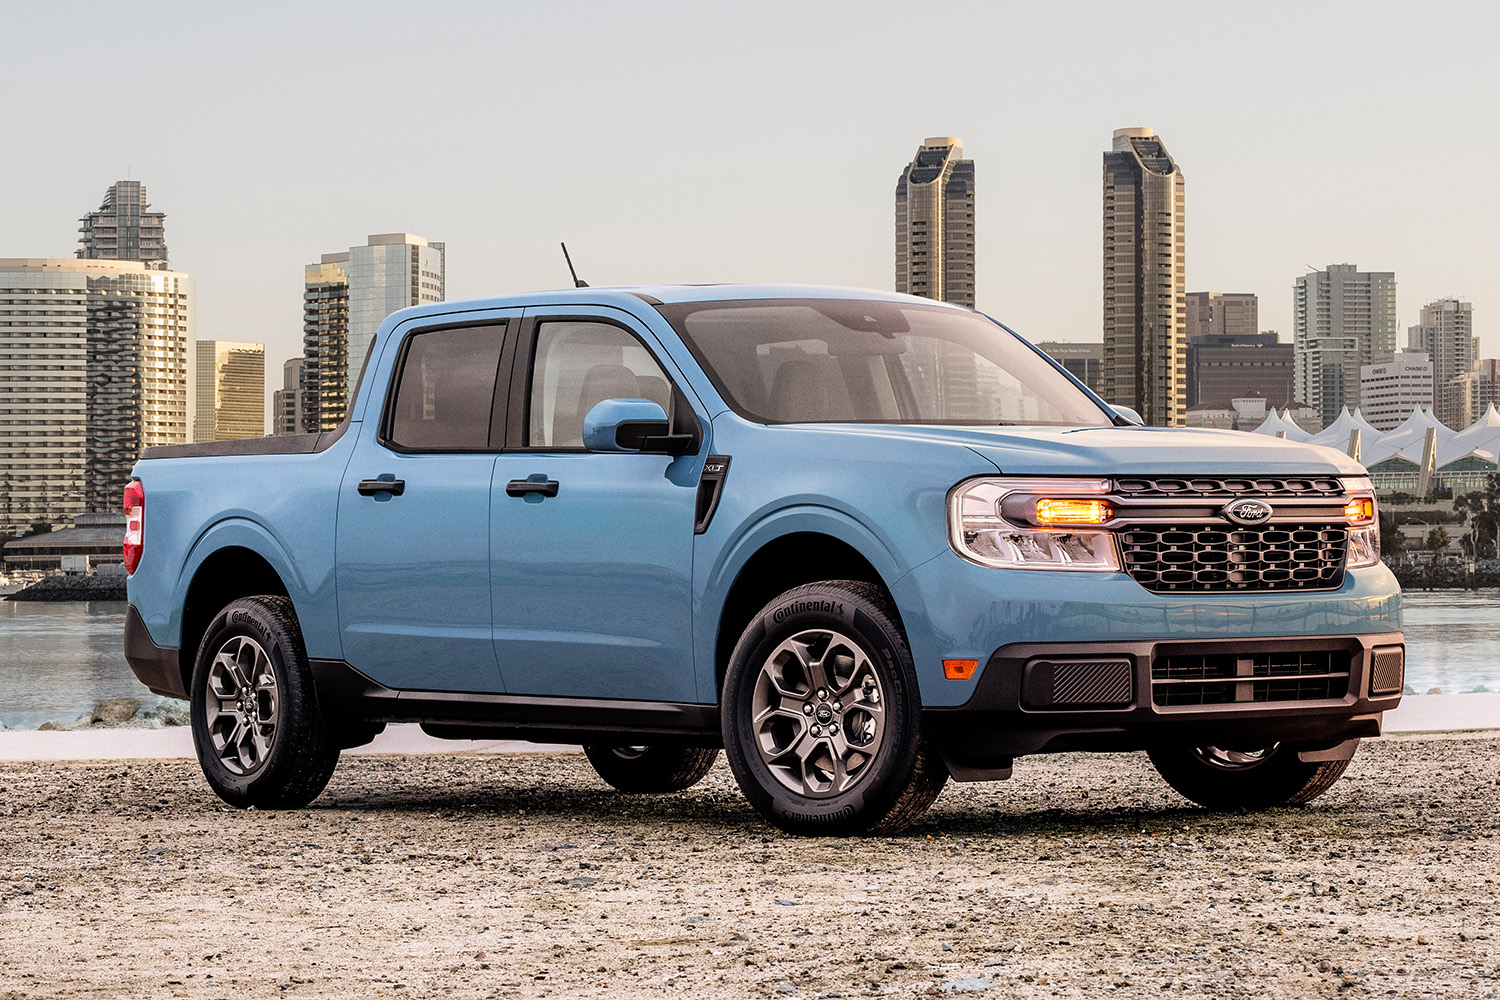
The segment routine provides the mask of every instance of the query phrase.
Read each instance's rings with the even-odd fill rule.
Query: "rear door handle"
[[[538,494],[545,497],[557,497],[559,486],[558,481],[529,479],[527,480],[512,480],[507,483],[506,491],[509,496],[516,497],[521,497],[531,494]]]
[[[379,478],[381,479],[361,480],[357,487],[358,493],[363,496],[374,496],[381,493],[385,493],[395,496],[403,495],[405,487],[404,480]]]

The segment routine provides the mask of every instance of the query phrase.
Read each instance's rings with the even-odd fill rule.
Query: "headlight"
[[[1349,477],[1344,480],[1344,485],[1350,492],[1350,499],[1343,512],[1349,527],[1346,568],[1361,568],[1379,564],[1381,554],[1379,524],[1375,496],[1369,480],[1364,477]]]
[[[958,485],[949,495],[949,531],[951,547],[962,557],[983,566],[1011,569],[1045,569],[1103,572],[1121,571],[1122,566],[1112,533],[1104,528],[1115,515],[1110,503],[1104,497],[1110,488],[1108,480],[1027,479],[976,479]]]

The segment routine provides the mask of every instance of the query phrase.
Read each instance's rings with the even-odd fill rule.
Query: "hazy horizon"
[[[1492,119],[1500,82],[1490,63],[1500,8],[1474,3],[1211,6],[1187,3],[1017,5],[759,4],[753,13],[655,0],[633,4],[260,5],[248,13],[177,2],[153,4],[151,17],[117,6],[21,7],[8,14],[0,61],[13,154],[0,169],[0,257],[72,257],[79,220],[117,179],[143,180],[155,210],[165,211],[172,266],[198,279],[198,338],[266,343],[268,391],[280,385],[281,362],[300,353],[302,266],[382,232],[408,231],[447,244],[449,300],[568,285],[560,239],[590,284],[769,280],[893,288],[893,194],[898,173],[926,136],[958,135],[976,166],[978,306],[1033,340],[1101,339],[1101,160],[1115,128],[1146,125],[1157,131],[1187,179],[1187,288],[1259,295],[1261,327],[1290,342],[1292,282],[1307,269],[1345,262],[1397,274],[1400,345],[1423,303],[1453,295],[1473,303],[1482,356],[1499,356],[1500,199],[1493,178],[1500,148]]]

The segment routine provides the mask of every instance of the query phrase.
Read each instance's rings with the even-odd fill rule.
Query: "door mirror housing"
[[[680,454],[688,451],[692,441],[688,435],[674,435],[670,433],[670,424],[665,410],[656,402],[644,399],[609,399],[596,404],[585,416],[583,427],[583,443],[588,450],[596,452],[631,453],[638,452]]]
[[[1123,405],[1111,404],[1111,408],[1116,416],[1117,424],[1122,423],[1127,425],[1144,426],[1145,421],[1135,409]]]

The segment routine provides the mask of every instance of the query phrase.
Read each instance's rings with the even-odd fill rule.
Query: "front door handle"
[[[384,493],[394,496],[401,496],[404,492],[405,485],[403,480],[379,478],[368,480],[363,480],[358,483],[357,489],[359,494],[363,496],[373,496]]]
[[[545,497],[557,497],[559,486],[558,481],[529,479],[527,480],[512,480],[507,483],[506,492],[511,497],[523,497],[533,493]]]

